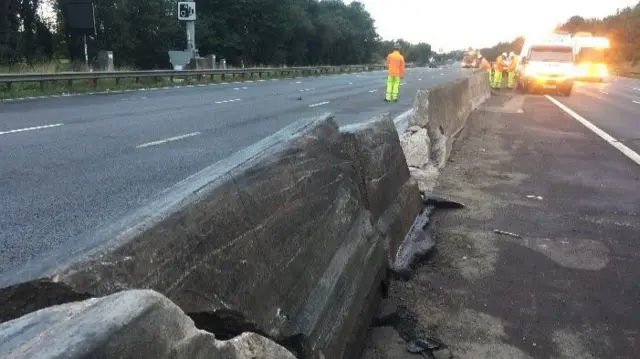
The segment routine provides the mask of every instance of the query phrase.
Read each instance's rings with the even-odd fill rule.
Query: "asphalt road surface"
[[[406,111],[411,107],[417,90],[465,76],[469,72],[457,68],[445,69],[409,69],[401,87],[400,101],[396,103],[383,102],[386,73],[378,72],[270,81],[222,84],[210,86],[115,94],[21,101],[0,103],[0,273],[23,264],[26,260],[64,244],[69,239],[115,218],[137,207],[156,194],[194,173],[302,118],[332,112],[340,125],[361,122],[388,111],[393,117]]]
[[[438,353],[440,358],[499,358],[522,359],[545,358],[569,359],[640,358],[639,304],[640,240],[640,158],[637,154],[640,120],[640,81],[613,78],[608,84],[580,84],[571,97],[518,94],[501,90],[471,116],[466,127],[454,145],[450,162],[441,174],[436,192],[466,204],[463,210],[436,212],[430,224],[437,249],[426,265],[419,268],[410,282],[393,281],[390,289],[391,297],[400,311],[398,318],[408,318],[393,326],[405,338],[423,338],[429,334],[440,339],[449,347]],[[414,358],[389,330],[373,329],[366,353],[384,352],[387,358]]]

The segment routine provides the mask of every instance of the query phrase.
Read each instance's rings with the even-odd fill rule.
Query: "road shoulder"
[[[584,127],[542,96],[501,95],[493,98],[481,110],[473,112],[468,126],[456,143],[449,163],[441,175],[437,191],[466,204],[466,209],[436,213],[431,224],[437,243],[437,250],[409,282],[392,281],[389,300],[398,306],[400,320],[393,325],[405,341],[433,334],[450,347],[435,354],[441,358],[634,358],[640,356],[640,314],[637,310],[639,287],[635,278],[640,271],[640,219],[640,167]],[[389,354],[375,348],[391,347],[380,340],[370,342],[364,357],[377,358],[413,358],[408,352]]]

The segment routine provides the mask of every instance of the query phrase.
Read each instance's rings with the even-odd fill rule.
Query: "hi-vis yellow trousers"
[[[399,76],[388,76],[387,80],[386,97],[386,101],[394,101],[398,99],[399,90],[400,82],[401,80]]]

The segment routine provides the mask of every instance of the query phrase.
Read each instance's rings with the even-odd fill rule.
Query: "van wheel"
[[[567,97],[571,95],[572,91],[572,86],[568,86],[560,89],[560,93],[565,96]]]

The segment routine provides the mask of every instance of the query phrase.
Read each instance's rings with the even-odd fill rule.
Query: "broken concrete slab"
[[[427,166],[430,160],[430,151],[431,143],[426,129],[418,127],[417,131],[412,131],[403,136],[401,143],[406,156],[407,164],[410,167],[423,168]]]
[[[367,208],[371,211],[379,231],[387,235],[386,246],[389,266],[392,262],[397,250],[407,234],[411,225],[422,206],[417,184],[411,178],[404,152],[394,122],[385,115],[366,123],[347,127],[341,129],[344,135],[346,146],[353,163],[364,182],[360,185],[366,196]]]
[[[117,293],[106,297],[89,299],[46,308],[0,325],[0,357],[7,359],[99,358],[146,359],[182,358],[239,359],[295,359],[294,355],[274,341],[254,333],[244,333],[226,341],[217,340],[213,334],[196,328],[193,321],[177,306],[159,293],[149,290],[134,290]]]
[[[375,313],[392,248],[397,248],[409,229],[422,204],[417,186],[412,182],[393,122],[388,119],[378,119],[360,128],[341,132],[330,116],[296,122],[270,137],[178,183],[144,206],[114,223],[81,237],[63,251],[54,253],[42,261],[32,262],[17,270],[0,276],[0,297],[6,293],[16,293],[16,287],[30,281],[29,291],[0,304],[0,310],[8,320],[41,308],[30,303],[32,297],[40,297],[42,307],[81,295],[103,296],[127,289],[150,288],[163,294],[194,318],[213,316],[232,318],[234,322],[220,329],[229,335],[244,328],[251,328],[279,341],[300,338],[316,354],[322,352],[329,358],[350,357],[364,339],[362,335]]]

